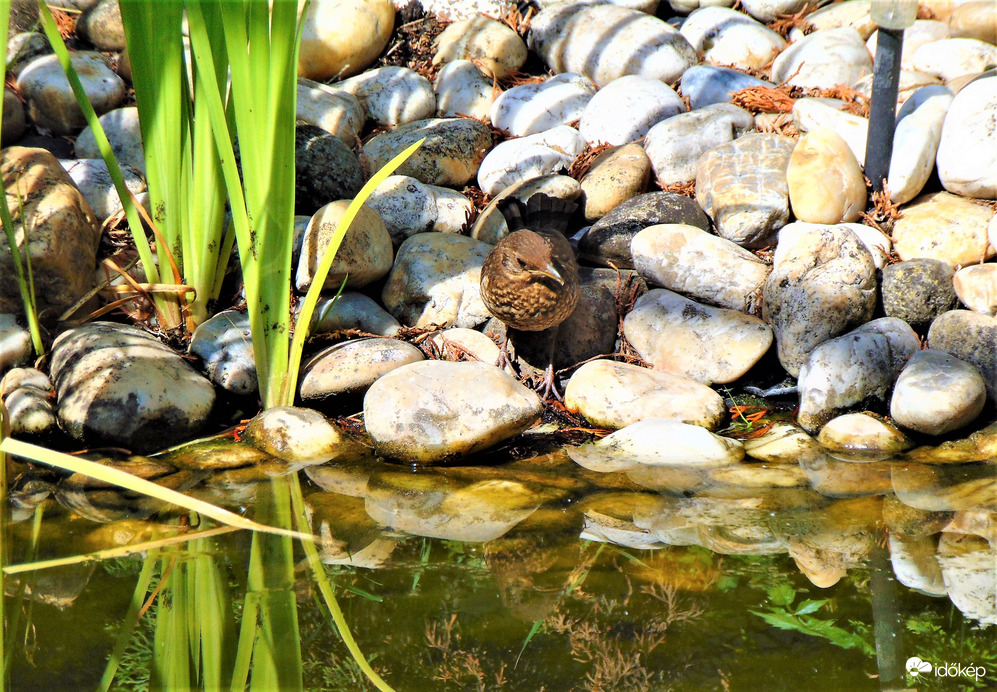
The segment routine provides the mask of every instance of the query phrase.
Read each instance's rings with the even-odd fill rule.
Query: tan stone
[[[948,21],[952,37],[960,37],[973,38],[993,44],[997,43],[997,4],[990,0],[976,0],[958,6]]]
[[[356,74],[371,65],[387,44],[394,27],[394,7],[391,0],[312,0],[303,21],[300,51],[298,62],[298,76],[324,82],[334,77],[345,77]]]
[[[794,215],[801,221],[828,224],[856,221],[865,207],[866,191],[863,174],[859,164],[845,140],[829,128],[818,127],[811,130],[799,140],[790,159],[787,171],[787,179],[790,201]]]
[[[893,233],[895,251],[902,260],[924,257],[945,261],[954,266],[966,266],[994,256],[994,249],[988,243],[987,231],[992,212],[988,208],[947,192],[924,194],[902,208],[902,217],[894,224]]]
[[[980,265],[972,265],[963,268],[956,272],[953,279],[954,288],[959,300],[971,310],[990,315],[997,315],[997,264],[988,263]]]
[[[519,35],[506,24],[481,15],[450,24],[435,41],[437,52],[433,59],[433,65],[464,59],[472,61],[499,79],[507,77],[520,69],[526,61],[527,55],[526,47]]]
[[[74,303],[93,286],[96,251],[100,233],[91,207],[54,156],[46,150],[20,147],[8,147],[0,154],[0,169],[14,226],[14,233],[23,261],[28,248],[38,309],[44,319],[54,320],[66,308]],[[0,312],[20,313],[24,310],[17,282],[17,273],[8,243],[5,237],[0,243]]]
[[[325,281],[324,288],[338,290],[345,277],[347,288],[361,287],[386,275],[391,269],[393,257],[391,238],[380,216],[364,204],[354,219],[342,240]],[[339,200],[323,206],[313,216],[306,229],[296,276],[296,285],[299,291],[306,291],[312,282],[316,270],[350,204],[350,200]]]
[[[594,159],[588,172],[581,182],[581,187],[585,197],[585,205],[584,212],[586,220],[590,222],[596,221],[621,203],[646,191],[650,177],[651,169],[650,161],[642,146],[636,142],[627,145],[610,149],[600,154]]]

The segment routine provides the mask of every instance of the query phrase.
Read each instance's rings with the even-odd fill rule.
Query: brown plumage
[[[481,296],[488,310],[497,318],[512,328],[527,331],[541,331],[560,324],[575,310],[580,296],[578,269],[573,251],[564,234],[577,204],[540,194],[534,194],[523,209],[522,203],[511,197],[501,201],[498,207],[508,223],[511,233],[500,241],[485,259],[481,274]]]

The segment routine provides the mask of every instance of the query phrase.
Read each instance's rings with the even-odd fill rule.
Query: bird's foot
[[[538,386],[537,392],[543,401],[547,402],[552,400],[563,403],[564,400],[556,385],[553,364],[548,364],[544,375]]]

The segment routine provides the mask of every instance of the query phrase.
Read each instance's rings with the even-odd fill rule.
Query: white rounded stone
[[[532,178],[549,175],[561,170],[568,169],[577,156],[585,149],[585,141],[581,134],[573,128],[563,125],[540,133],[503,142],[490,151],[481,163],[477,175],[479,187],[489,195],[495,195],[514,183]]]
[[[495,99],[490,112],[491,121],[494,126],[517,136],[537,134],[578,120],[585,108],[596,92],[596,86],[590,79],[581,74],[566,72],[554,76],[542,82],[522,84],[507,90]]]
[[[379,124],[390,125],[399,125],[427,118],[436,112],[436,99],[432,86],[427,79],[410,68],[394,66],[387,66],[367,71],[338,83],[335,87],[353,95],[358,99],[367,115]]]
[[[601,144],[623,145],[639,140],[658,122],[685,111],[685,105],[673,89],[660,81],[630,74],[613,81],[597,92],[588,103],[581,115],[579,131],[590,145]]]
[[[492,107],[498,90],[493,80],[483,74],[475,64],[467,60],[455,60],[446,64],[440,71],[434,82],[437,105],[437,113],[438,117],[465,116],[489,122]]]
[[[670,467],[675,466],[701,468],[712,468],[729,466],[742,460],[745,452],[740,442],[714,434],[702,427],[664,418],[648,418],[625,427],[595,442],[567,448],[568,456],[587,469],[596,464],[601,465],[617,460],[623,463]]]

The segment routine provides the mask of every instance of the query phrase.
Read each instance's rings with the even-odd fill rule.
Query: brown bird
[[[580,292],[578,268],[574,253],[565,235],[572,214],[577,207],[575,203],[535,193],[525,206],[517,199],[510,197],[500,202],[498,208],[505,218],[511,232],[499,242],[486,258],[482,268],[480,286],[482,299],[491,314],[513,329],[536,332],[556,327],[571,315],[579,302]],[[549,364],[545,375],[543,394],[545,398],[554,392],[553,351],[557,336],[556,330],[551,340]]]

